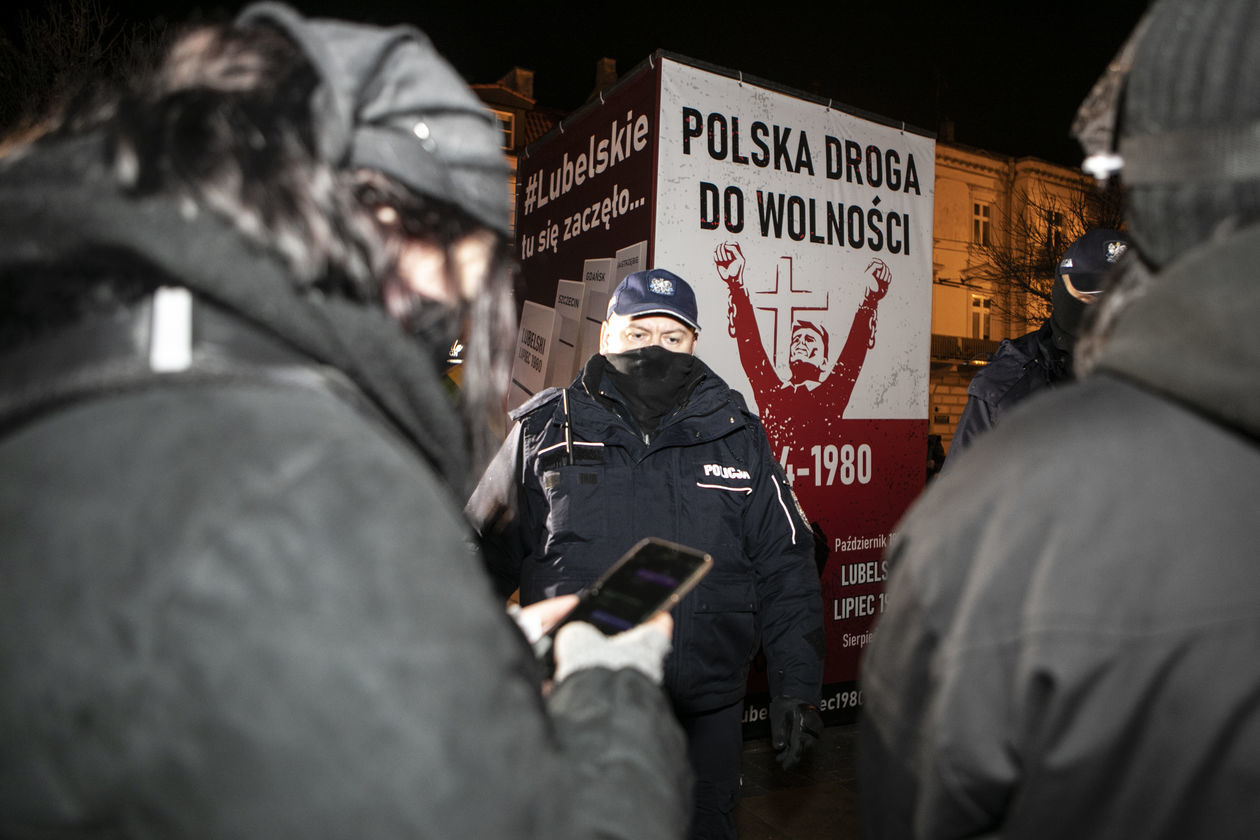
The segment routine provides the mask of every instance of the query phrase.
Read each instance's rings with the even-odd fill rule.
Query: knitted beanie
[[[1120,152],[1126,163],[1121,178],[1129,185],[1128,227],[1142,255],[1154,266],[1164,265],[1184,251],[1260,219],[1260,3],[1255,0],[1156,0],[1148,13],[1147,28],[1141,39],[1125,85],[1119,123]]]
[[[451,204],[498,232],[509,234],[508,166],[500,148],[501,134],[495,118],[419,29],[404,25],[385,28],[341,21],[307,18],[281,2],[259,2],[245,8],[237,18],[237,25],[272,25],[282,30],[300,46],[322,80],[314,101],[318,148],[323,159],[340,168],[362,168],[385,172],[420,194]]]

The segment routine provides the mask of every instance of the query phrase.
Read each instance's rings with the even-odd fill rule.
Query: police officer
[[[1087,232],[1069,245],[1058,264],[1053,284],[1051,316],[1036,330],[1016,338],[1003,340],[987,365],[974,375],[968,387],[968,401],[956,427],[949,454],[954,458],[979,435],[994,426],[1005,412],[1037,391],[1073,380],[1073,349],[1086,307],[1096,302],[1106,285],[1110,271],[1128,247],[1129,235],[1117,230],[1096,229]]]
[[[760,641],[768,655],[773,741],[784,767],[793,765],[820,732],[819,701],[823,647],[820,586],[813,558],[813,535],[771,453],[763,427],[740,396],[694,354],[700,331],[695,293],[682,278],[661,267],[629,274],[614,290],[600,334],[600,348],[569,387],[543,391],[511,414],[516,424],[470,500],[468,511],[482,534],[490,567],[505,597],[519,587],[521,603],[581,590],[643,536],[657,536],[699,548],[714,556],[714,570],[675,608],[675,650],[666,664],[665,684],[689,738],[690,756],[698,778],[694,837],[734,837],[732,811],[738,796],[742,708],[750,662]]]

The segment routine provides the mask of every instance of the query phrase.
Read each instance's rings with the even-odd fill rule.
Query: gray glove
[[[602,667],[611,669],[634,668],[647,676],[658,685],[662,682],[664,660],[671,648],[671,640],[654,627],[644,624],[613,636],[605,635],[589,623],[575,621],[565,625],[556,634],[554,656],[556,665],[555,682],[559,682],[572,673],[587,668]]]
[[[773,749],[777,751],[776,757],[784,769],[789,769],[798,763],[807,749],[821,736],[823,725],[818,707],[793,697],[781,696],[772,699],[770,707],[771,741]]]

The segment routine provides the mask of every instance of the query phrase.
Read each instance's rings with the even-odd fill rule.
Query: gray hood
[[[466,436],[431,360],[431,348],[421,348],[378,307],[302,289],[274,253],[265,252],[213,213],[185,214],[178,200],[158,195],[137,200],[122,193],[106,169],[101,136],[91,135],[46,145],[25,156],[5,159],[0,167],[0,274],[26,266],[38,266],[43,293],[53,294],[66,268],[107,258],[119,264],[142,266],[144,276],[169,278],[310,357],[312,364],[328,365],[346,375],[428,459],[458,493],[468,479]]]

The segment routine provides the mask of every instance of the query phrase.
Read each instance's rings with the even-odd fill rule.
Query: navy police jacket
[[[744,696],[750,662],[761,644],[766,652],[770,693],[819,702],[823,653],[822,603],[810,529],[778,464],[773,460],[763,427],[739,394],[697,359],[690,390],[646,443],[624,403],[601,373],[603,357],[595,357],[567,391],[571,446],[566,445],[564,402],[557,387],[540,393],[511,414],[516,423],[466,508],[481,537],[490,570],[504,596],[519,587],[522,604],[578,591],[594,581],[637,541],[650,535],[692,546],[713,555],[714,569],[675,608],[674,652],[666,662],[666,686],[681,711],[703,711],[734,703]]]
[[[1016,338],[1003,340],[987,364],[974,375],[968,387],[968,399],[951,440],[949,455],[956,455],[972,443],[973,439],[994,426],[1005,413],[1035,392],[1073,380],[1071,354],[1057,348],[1053,342],[1051,322],[1047,319],[1039,329]]]

